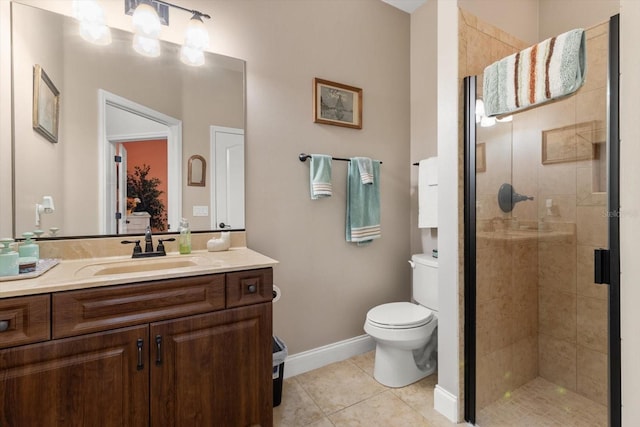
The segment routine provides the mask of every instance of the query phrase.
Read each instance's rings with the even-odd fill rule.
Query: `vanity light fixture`
[[[133,44],[135,50],[142,55],[154,57],[160,55],[159,35],[161,24],[169,25],[168,7],[175,8],[188,12],[192,15],[185,32],[185,40],[180,53],[180,58],[183,63],[194,66],[204,65],[205,60],[203,51],[209,47],[209,36],[202,19],[210,19],[209,15],[196,10],[189,9],[161,0],[125,0],[125,9],[128,14],[133,14],[133,25],[135,34]]]
[[[74,0],[72,4],[73,11],[73,15],[79,22],[79,34],[84,40],[97,45],[108,45],[112,41],[110,28],[106,25],[106,21],[104,11],[96,0]]]

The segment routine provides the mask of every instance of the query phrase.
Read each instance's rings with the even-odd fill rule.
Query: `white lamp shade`
[[[159,37],[161,26],[160,20],[155,9],[150,5],[146,3],[140,3],[135,10],[132,17],[132,22],[135,33],[144,37],[157,39]]]
[[[190,19],[185,32],[185,38],[184,45],[194,49],[203,50],[209,48],[209,35],[207,29],[199,16],[195,16]]]
[[[78,21],[93,23],[100,25],[105,25],[105,16],[102,7],[94,0],[74,0],[72,5],[73,9],[73,15]]]
[[[205,61],[204,53],[202,50],[193,48],[185,45],[181,47],[180,60],[187,65],[195,66],[199,66],[204,65]]]
[[[133,40],[133,47],[135,51],[142,55],[150,57],[156,57],[160,55],[160,45],[159,41],[155,38],[151,38],[136,34]]]
[[[111,35],[110,28],[105,25],[97,25],[90,23],[85,22],[81,22],[79,31],[82,38],[87,41],[94,44],[99,45],[106,45],[110,44],[112,40]]]
[[[490,127],[495,125],[496,123],[496,119],[493,117],[489,117],[483,116],[480,123],[481,127]]]

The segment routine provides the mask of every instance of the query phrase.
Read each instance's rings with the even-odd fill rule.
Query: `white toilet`
[[[433,373],[436,368],[437,356],[438,265],[436,259],[426,254],[415,254],[410,262],[413,272],[412,283],[413,299],[417,304],[409,302],[397,302],[380,305],[373,308],[367,313],[364,329],[376,342],[374,374],[375,379],[382,384],[391,387],[402,387],[417,381]]]

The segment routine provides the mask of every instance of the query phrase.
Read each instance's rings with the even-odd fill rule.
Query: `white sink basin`
[[[201,266],[217,267],[222,266],[222,262],[211,257],[207,256],[191,256],[187,257],[181,257],[129,259],[120,261],[104,262],[86,265],[80,268],[75,272],[75,276],[80,277],[89,277],[110,275],[129,274],[160,271]]]

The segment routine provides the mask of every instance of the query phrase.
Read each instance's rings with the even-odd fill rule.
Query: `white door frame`
[[[153,137],[167,138],[167,149],[168,181],[167,185],[168,199],[168,222],[170,226],[169,231],[177,231],[182,212],[182,122],[179,120],[99,88],[98,93],[98,109],[99,119],[98,123],[99,159],[99,180],[98,184],[99,204],[99,220],[100,234],[116,234],[115,203],[115,198],[111,196],[115,193],[115,172],[112,166],[115,153],[114,142],[122,142],[128,140]],[[106,134],[106,110],[108,105],[127,111],[165,125],[169,128],[167,133],[163,135],[145,133],[145,134],[118,136],[117,141],[109,139]]]

